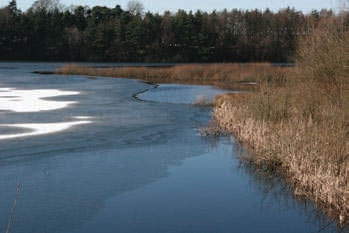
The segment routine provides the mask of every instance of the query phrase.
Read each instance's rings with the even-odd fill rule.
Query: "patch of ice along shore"
[[[46,100],[43,98],[48,98],[55,97],[71,95],[78,95],[80,92],[72,91],[63,91],[54,89],[50,90],[46,89],[30,90],[20,90],[9,88],[0,88],[0,110],[10,111],[17,112],[32,112],[49,111],[64,108],[77,102],[73,101],[62,101]]]
[[[13,134],[0,135],[0,140],[19,138],[23,137],[34,136],[49,134],[60,132],[68,129],[74,126],[83,124],[87,124],[92,123],[92,121],[86,120],[82,121],[69,122],[53,123],[48,123],[26,124],[1,124],[0,127],[8,127],[23,128],[31,130],[29,132]],[[89,117],[84,117],[85,119],[89,119]],[[77,117],[76,119],[81,119]]]
[[[43,98],[48,98],[71,95],[77,95],[81,93],[74,91],[63,91],[55,89],[22,90],[11,88],[0,88],[0,111],[10,111],[18,113],[35,112],[50,111],[64,108],[69,106],[69,105],[77,103],[76,101],[64,101],[48,100]],[[78,116],[73,118],[77,121],[50,123],[32,123],[10,124],[1,124],[0,127],[9,127],[26,129],[26,132],[22,133],[4,134],[0,134],[0,140],[13,139],[18,138],[51,134],[63,131],[75,126],[79,125],[92,123],[91,118],[86,116]]]

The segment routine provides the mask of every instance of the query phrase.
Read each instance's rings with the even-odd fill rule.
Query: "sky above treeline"
[[[337,0],[177,0],[173,1],[163,0],[142,0],[142,2],[146,11],[158,12],[161,13],[166,10],[177,11],[178,9],[191,10],[195,11],[199,9],[205,11],[228,9],[238,8],[239,9],[264,9],[268,8],[274,11],[290,6],[295,8],[304,12],[309,12],[314,9],[319,10],[324,8],[328,9],[332,8],[335,9],[337,4]],[[98,5],[112,7],[118,4],[125,8],[126,8],[128,0],[61,0],[60,2],[66,6],[75,5],[86,5],[92,7]],[[35,0],[17,0],[18,7],[23,10],[28,9]]]

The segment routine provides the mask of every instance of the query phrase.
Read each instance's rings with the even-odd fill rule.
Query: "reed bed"
[[[302,195],[312,199],[321,206],[325,205],[333,214],[337,213],[341,222],[346,222],[348,215],[348,188],[349,162],[348,157],[349,147],[347,135],[347,129],[343,115],[339,109],[330,105],[318,107],[322,120],[314,121],[311,117],[307,118],[294,106],[288,112],[288,118],[277,121],[263,119],[261,114],[269,115],[266,113],[261,113],[258,105],[259,97],[253,94],[238,98],[225,96],[217,99],[215,110],[215,118],[219,126],[226,132],[233,132],[238,140],[248,147],[253,153],[244,158],[253,162],[259,168],[271,170],[282,170],[285,174],[294,188],[296,195]],[[279,102],[270,110],[270,116],[275,113],[275,120],[284,114],[283,106],[279,106],[283,100],[271,100]]]
[[[343,28],[341,24],[330,19],[325,22],[321,22],[314,30],[312,34],[300,42],[297,60],[296,72],[287,75],[280,78],[278,74],[271,75],[268,80],[259,82],[255,92],[236,95],[224,95],[216,98],[214,114],[216,122],[222,131],[233,133],[248,149],[250,153],[242,158],[253,163],[257,168],[281,172],[294,189],[294,194],[313,200],[316,206],[325,209],[330,217],[338,220],[343,224],[348,224],[349,218],[349,117],[349,38],[347,29]]]
[[[247,89],[251,88],[257,79],[263,79],[272,74],[290,72],[291,68],[286,68],[278,67],[268,63],[259,63],[237,64],[230,63],[232,64],[195,64],[175,65],[177,66],[163,68],[159,67],[130,67],[108,68],[98,68],[90,67],[74,64],[66,65],[54,72],[60,74],[65,74],[97,76],[101,76],[123,78],[134,78],[141,79],[148,82],[159,83],[178,83],[189,84],[212,85],[227,88],[234,88],[238,87]]]

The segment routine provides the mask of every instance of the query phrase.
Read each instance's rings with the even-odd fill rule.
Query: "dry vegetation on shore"
[[[296,195],[312,199],[317,206],[325,209],[330,217],[337,218],[343,224],[348,223],[349,211],[349,124],[348,120],[349,112],[349,35],[343,24],[339,23],[332,19],[320,23],[311,35],[301,41],[297,61],[296,72],[285,76],[281,80],[277,73],[269,79],[258,83],[257,91],[238,95],[225,95],[217,98],[215,105],[215,118],[218,124],[223,130],[233,133],[252,153],[244,157],[259,168],[281,171],[293,187]]]
[[[280,67],[267,63],[249,63],[245,64],[189,64],[163,68],[159,67],[131,67],[109,68],[98,68],[90,67],[74,64],[66,65],[54,72],[58,74],[70,74],[96,76],[116,77],[121,78],[134,78],[141,79],[148,82],[159,83],[174,83],[212,85],[227,88],[251,88],[253,83],[261,79],[266,79],[273,74],[277,73],[280,76],[284,76],[285,73],[290,72],[291,68]]]

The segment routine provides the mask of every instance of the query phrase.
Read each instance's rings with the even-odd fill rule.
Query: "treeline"
[[[280,62],[287,62],[294,55],[298,37],[307,34],[321,18],[333,16],[333,12],[326,10],[307,14],[288,8],[278,12],[253,10],[249,11],[235,9],[230,11],[212,12],[208,13],[200,11],[194,13],[180,10],[175,13],[167,12],[160,14],[148,12],[144,13],[141,4],[132,2],[126,11],[118,5],[114,8],[110,8],[97,6],[92,8],[81,6],[66,8],[62,7],[56,0],[38,0],[24,13],[17,8],[16,1],[12,0],[9,5],[0,9],[0,60],[7,60],[81,61],[147,62],[255,62],[259,61]]]

